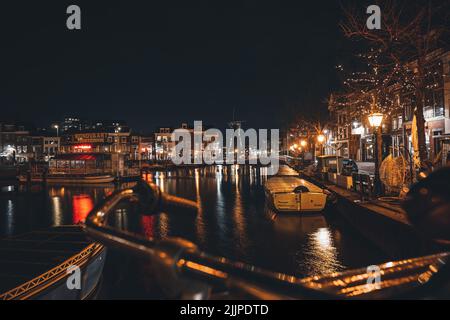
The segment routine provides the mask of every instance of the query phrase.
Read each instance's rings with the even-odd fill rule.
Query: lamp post
[[[326,140],[326,138],[324,134],[320,134],[317,136],[317,140],[320,146],[320,155],[323,155],[323,145]]]
[[[59,137],[59,125],[54,125],[53,127],[55,128],[57,133],[57,137]]]
[[[374,147],[375,155],[375,162],[374,185],[374,192],[376,196],[380,195],[381,193],[381,183],[379,173],[379,153],[380,151],[378,147],[379,141],[378,142],[379,136],[379,131],[382,124],[383,118],[383,114],[379,113],[373,113],[368,116],[368,118],[370,125],[374,130],[374,139],[375,149]]]

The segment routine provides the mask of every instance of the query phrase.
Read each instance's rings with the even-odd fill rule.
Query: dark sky
[[[339,2],[333,0],[295,1],[281,5],[279,0],[264,4],[260,1],[181,1],[58,1],[10,1],[2,5],[0,12],[1,44],[0,51],[0,98],[1,118],[8,119],[32,120],[38,125],[46,124],[70,114],[90,119],[123,119],[136,129],[148,131],[159,125],[175,125],[182,121],[200,120],[221,127],[232,118],[234,107],[238,118],[247,121],[247,126],[272,128],[280,126],[295,113],[311,114],[315,113],[326,114],[326,106],[323,101],[338,82],[334,67],[343,49],[343,38],[337,24],[340,18]],[[66,27],[66,7],[71,4],[78,4],[82,11],[82,31],[69,31]]]

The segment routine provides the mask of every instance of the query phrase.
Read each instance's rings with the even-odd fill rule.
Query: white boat
[[[327,191],[317,186],[312,183],[298,177],[298,176],[285,175],[283,176],[276,176],[268,179],[265,185],[265,192],[268,199],[275,210],[282,212],[314,212],[321,211],[325,208],[327,200]]]

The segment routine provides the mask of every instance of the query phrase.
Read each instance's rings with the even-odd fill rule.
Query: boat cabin
[[[71,153],[69,154],[59,154],[49,161],[49,174],[103,174],[113,172],[111,155],[102,153]]]

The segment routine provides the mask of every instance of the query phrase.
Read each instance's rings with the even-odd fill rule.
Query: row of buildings
[[[45,129],[37,129],[26,123],[0,123],[0,164],[14,164],[32,161],[48,161],[58,155],[80,153],[113,154],[122,154],[125,159],[130,161],[165,160],[170,160],[175,143],[172,139],[172,134],[175,129],[183,129],[192,134],[194,129],[183,122],[178,128],[170,127],[161,127],[150,134],[138,134],[133,132],[124,121],[93,121],[89,123],[73,116],[68,118]]]
[[[450,50],[438,50],[430,58],[432,67],[428,72],[433,79],[433,85],[429,86],[425,96],[426,104],[424,110],[427,149],[430,159],[445,162],[450,149]],[[332,154],[338,145],[340,149],[336,152],[342,156],[365,162],[374,162],[374,145],[373,132],[368,123],[367,117],[351,115],[347,108],[329,104],[331,119],[327,136],[328,146],[327,153]],[[398,92],[395,100],[399,107],[395,112],[384,116],[382,128],[383,146],[383,156],[392,153],[397,156],[406,149],[413,154],[411,134],[415,103],[413,94],[403,94]]]

